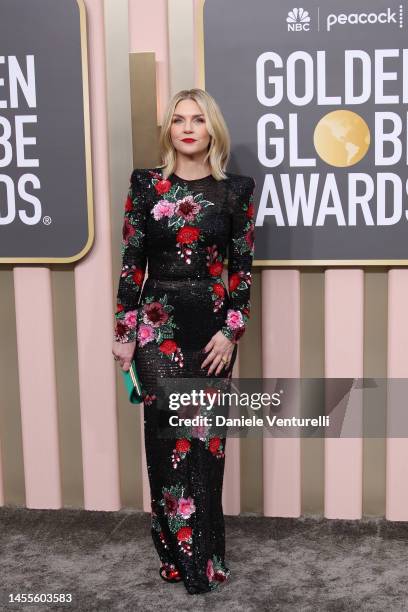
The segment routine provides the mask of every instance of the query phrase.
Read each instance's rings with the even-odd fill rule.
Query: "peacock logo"
[[[286,20],[288,25],[288,31],[310,31],[310,23],[311,19],[308,11],[302,8],[294,8],[288,12],[288,15]]]

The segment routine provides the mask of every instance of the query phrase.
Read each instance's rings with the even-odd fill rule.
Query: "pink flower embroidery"
[[[154,338],[154,330],[151,325],[141,324],[138,329],[138,339],[141,347],[155,339]]]
[[[133,328],[136,326],[137,318],[137,311],[135,310],[131,310],[133,311],[128,311],[125,315],[124,319],[125,323],[128,327]]]
[[[213,246],[207,246],[206,249],[207,253],[206,257],[207,261],[207,266],[208,266],[216,261],[218,257],[218,248],[216,244],[211,245]]]
[[[209,581],[210,581],[213,579],[214,575],[214,571],[213,564],[211,559],[208,559],[206,571],[206,574]]]
[[[153,207],[152,212],[155,220],[159,220],[165,217],[170,217],[174,214],[175,204],[167,200],[161,200]]]
[[[235,310],[229,309],[227,313],[227,317],[226,322],[228,326],[229,327],[234,330],[240,329],[240,328],[244,326],[244,322],[243,319],[242,314],[239,310]]]
[[[190,195],[178,201],[177,200],[175,212],[180,216],[186,220],[190,222],[194,220],[195,215],[200,211],[201,207],[199,203],[195,202],[193,196]]]
[[[194,500],[190,497],[186,498],[184,498],[183,497],[179,499],[178,504],[178,514],[182,516],[184,519],[188,519],[191,515],[191,514],[195,512],[196,508],[194,504]]]
[[[157,399],[157,396],[154,394],[148,394],[146,393],[143,398],[143,403],[146,405],[150,405],[154,402],[153,401]]]

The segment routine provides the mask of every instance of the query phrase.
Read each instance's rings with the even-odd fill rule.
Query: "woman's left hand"
[[[201,365],[201,369],[205,367],[209,364],[211,364],[206,375],[209,376],[216,368],[215,375],[219,374],[223,368],[228,366],[234,349],[235,344],[228,339],[221,331],[217,331],[204,348],[204,350],[207,354],[206,358]]]

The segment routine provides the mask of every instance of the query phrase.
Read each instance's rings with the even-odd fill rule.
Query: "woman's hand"
[[[200,368],[204,368],[209,364],[211,364],[207,373],[208,377],[216,368],[215,375],[218,375],[224,367],[229,365],[235,344],[229,340],[221,331],[217,331],[213,336],[206,346],[204,347],[204,351],[208,353]]]
[[[112,353],[117,361],[119,361],[120,366],[124,371],[128,371],[130,367],[133,357],[136,346],[136,340],[132,341],[133,342],[122,343],[114,341],[112,351]]]

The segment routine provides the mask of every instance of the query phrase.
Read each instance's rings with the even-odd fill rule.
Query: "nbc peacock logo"
[[[302,8],[294,8],[289,11],[286,21],[288,25],[288,31],[292,31],[296,32],[303,31],[310,31],[310,23],[311,19],[308,11]]]

